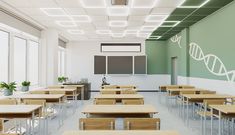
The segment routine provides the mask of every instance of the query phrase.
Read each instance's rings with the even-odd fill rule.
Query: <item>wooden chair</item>
[[[123,90],[122,89],[121,94],[136,94],[138,93],[134,90]]]
[[[125,118],[124,121],[124,129],[127,130],[160,130],[160,119],[158,118]]]
[[[127,99],[123,99],[122,102],[123,105],[139,105],[144,104],[144,100],[142,99],[132,99],[134,100],[130,99],[131,100]]]
[[[115,130],[115,119],[113,118],[80,118],[79,122],[79,126],[80,130]]]
[[[46,91],[34,90],[36,91],[31,91],[28,93],[33,94],[47,94],[47,92]]]
[[[102,91],[101,89],[100,94],[116,94],[116,91]]]
[[[106,85],[102,86],[102,89],[117,89],[119,87],[116,85]]]
[[[0,99],[0,105],[16,105],[17,104],[17,100],[15,99]]]
[[[3,133],[4,131],[4,125],[3,127],[4,123],[4,122],[1,118],[0,120],[0,135],[2,131]]]
[[[126,85],[128,86],[119,86],[120,89],[136,89],[136,86],[128,85],[130,86]]]
[[[94,102],[95,105],[112,105],[116,104],[116,100],[112,99],[95,99]]]
[[[205,90],[207,91],[200,91],[200,94],[216,94],[216,91],[209,91]]]
[[[49,86],[46,88],[51,89],[63,89],[65,87],[61,85],[57,85],[59,86]]]

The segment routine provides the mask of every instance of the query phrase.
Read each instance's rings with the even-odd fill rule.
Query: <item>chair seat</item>
[[[199,116],[208,117],[212,116],[212,113],[208,111],[204,112],[205,111],[198,111],[197,113]]]

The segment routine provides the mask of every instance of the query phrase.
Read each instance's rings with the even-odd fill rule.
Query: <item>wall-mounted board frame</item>
[[[101,43],[101,44],[100,48],[101,52],[141,52],[141,43]]]

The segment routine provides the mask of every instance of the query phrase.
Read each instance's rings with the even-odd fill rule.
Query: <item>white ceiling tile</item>
[[[81,8],[82,6],[79,1],[80,0],[55,0],[59,5],[60,7],[67,8]]]
[[[95,28],[93,24],[91,23],[79,23],[78,26],[83,29],[86,29],[89,30],[87,29],[91,30],[95,30]]]
[[[86,13],[84,9],[82,8],[66,8],[65,10],[68,14],[73,15],[85,15]]]
[[[130,8],[125,6],[111,6],[113,7],[108,7],[107,10],[108,15],[111,16],[128,16],[129,14]]]
[[[133,9],[133,7],[130,11],[130,15],[137,16],[141,16],[148,15],[150,13],[151,9],[145,8],[137,8]]]
[[[147,26],[145,25],[150,26],[157,26],[161,25],[162,22],[145,22],[144,25]]]
[[[96,27],[108,27],[109,26],[107,21],[97,21],[93,23]]]
[[[125,16],[110,16],[108,17],[109,21],[114,21],[112,20],[117,21],[127,21],[127,18],[129,17]]]
[[[129,16],[128,19],[128,21],[141,21],[145,20],[146,16]]]
[[[88,15],[95,16],[106,16],[107,14],[107,12],[105,8],[99,8],[93,9],[95,8],[88,8],[90,9],[85,9]]]
[[[53,0],[30,0],[31,7],[36,8],[59,8],[59,5]]]
[[[33,15],[38,16],[44,16],[45,14],[38,8],[18,8],[19,10],[28,15],[30,15],[35,16]]]
[[[80,0],[80,4],[85,8],[105,8],[106,6],[106,1],[104,0]]]
[[[157,7],[153,9],[151,13],[152,14],[171,14],[171,12],[172,12],[176,9],[174,8],[159,8]]]
[[[128,21],[128,26],[137,27],[142,26],[144,24],[144,20],[142,21]]]
[[[131,0],[131,8],[152,8],[157,4],[155,3],[159,0]],[[166,0],[162,0],[164,1]]]
[[[181,5],[185,0],[158,0],[155,7],[163,7],[172,8],[173,6],[173,8]]]
[[[108,16],[91,16],[92,21],[95,23],[97,21],[108,21]]]
[[[32,0],[1,0],[3,1],[13,6],[13,7],[22,8],[27,8],[31,7],[30,1]]]

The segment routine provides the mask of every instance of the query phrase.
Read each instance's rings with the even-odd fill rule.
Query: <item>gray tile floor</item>
[[[190,127],[187,127],[186,125],[183,121],[178,115],[178,111],[174,108],[169,111],[165,104],[165,103],[164,99],[160,104],[159,99],[159,93],[146,92],[144,93],[139,93],[143,95],[144,95],[145,103],[146,104],[151,104],[155,106],[159,112],[159,114],[155,114],[154,117],[157,117],[161,119],[161,130],[175,130],[179,131],[180,135],[200,135],[200,120],[197,120],[191,121]],[[78,130],[78,122],[79,118],[84,117],[86,116],[81,113],[82,108],[88,104],[92,104],[93,98],[92,99],[88,101],[84,101],[83,103],[79,103],[79,106],[75,113],[73,114],[69,111],[67,114],[68,117],[66,118],[62,127],[58,128],[55,125],[57,124],[55,120],[52,120],[49,126],[50,132],[54,135],[62,135],[64,131],[71,130]],[[117,125],[118,129],[121,129],[122,125],[122,119],[118,119],[117,121]],[[97,93],[92,93],[92,98],[95,94],[99,94]]]

